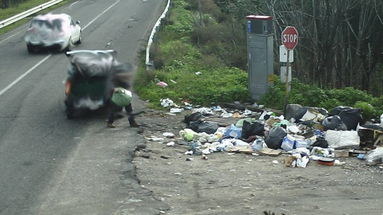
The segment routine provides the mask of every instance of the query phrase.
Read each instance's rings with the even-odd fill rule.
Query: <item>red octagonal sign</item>
[[[282,42],[282,44],[289,50],[293,50],[298,43],[298,32],[295,27],[291,26],[287,26],[282,32],[281,36]]]

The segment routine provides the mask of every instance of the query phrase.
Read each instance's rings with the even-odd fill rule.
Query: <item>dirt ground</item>
[[[221,214],[287,214],[374,214],[383,215],[383,166],[368,166],[366,162],[353,157],[338,159],[347,163],[342,166],[322,166],[311,160],[306,168],[296,168],[286,167],[283,162],[287,155],[280,155],[275,157],[237,153],[218,152],[208,155],[206,160],[202,156],[184,155],[189,147],[183,144],[177,133],[186,126],[182,121],[186,112],[173,116],[160,111],[150,110],[138,117],[137,121],[143,125],[142,138],[147,138],[151,136],[162,137],[163,132],[173,132],[177,136],[172,139],[165,139],[162,143],[145,139],[145,144],[138,147],[133,162],[136,167],[137,176],[142,187],[152,191],[155,197],[169,206],[168,210],[160,212],[164,214],[180,215],[187,214],[194,215]],[[228,125],[239,119],[220,119]],[[172,141],[177,142],[173,147],[165,144]]]

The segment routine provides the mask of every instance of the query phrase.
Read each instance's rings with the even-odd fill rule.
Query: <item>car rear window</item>
[[[64,22],[60,19],[54,19],[50,21],[46,20],[34,20],[31,22],[31,26],[37,26],[41,27],[44,26],[48,28],[53,30],[57,30],[62,31],[62,22]]]

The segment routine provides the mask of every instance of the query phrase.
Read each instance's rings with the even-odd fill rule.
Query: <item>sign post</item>
[[[287,51],[286,74],[285,72],[286,77],[285,78],[286,82],[285,89],[285,95],[284,110],[284,114],[286,114],[286,107],[288,102],[289,86],[290,82],[288,81],[288,77],[290,66],[290,52],[295,48],[298,43],[298,32],[296,28],[292,26],[288,26],[282,31],[281,36],[282,44],[286,47]]]

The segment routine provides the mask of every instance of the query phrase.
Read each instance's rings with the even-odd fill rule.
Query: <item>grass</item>
[[[234,67],[226,66],[217,56],[203,53],[201,47],[194,44],[191,38],[193,32],[199,23],[196,22],[198,14],[188,9],[190,6],[185,0],[174,0],[170,15],[166,20],[166,24],[157,35],[151,53],[155,65],[157,69],[147,71],[142,60],[135,81],[135,89],[141,98],[151,102],[151,107],[159,107],[160,99],[169,98],[178,103],[186,101],[195,105],[208,105],[234,101],[249,101],[249,94],[247,88],[247,73],[240,69]],[[167,83],[168,87],[163,88],[156,85],[159,81],[163,81]]]
[[[199,14],[192,10],[193,0],[173,0],[173,5],[164,25],[156,36],[156,40],[152,47],[151,54],[156,70],[145,70],[144,57],[142,53],[140,64],[134,85],[137,93],[142,99],[149,100],[151,107],[160,107],[160,99],[169,98],[179,104],[184,101],[197,105],[209,105],[237,101],[246,102],[251,101],[247,87],[248,81],[247,72],[234,66],[232,62],[236,55],[235,46],[227,46],[232,42],[236,44],[245,39],[234,40],[233,38],[241,38],[237,31],[232,29],[231,23],[219,22],[213,16],[203,15],[208,18],[203,25],[198,21]],[[316,86],[304,84],[294,79],[289,98],[289,104],[297,103],[306,106],[322,107],[328,110],[340,105],[351,106],[362,109],[365,118],[376,117],[383,113],[383,97],[374,97],[366,92],[349,87],[341,89],[322,89]],[[275,75],[274,84],[258,103],[281,110],[284,104],[284,84],[279,82],[279,78]],[[164,88],[156,85],[160,80],[165,82],[169,85]],[[246,55],[246,51],[242,50],[243,55]],[[239,61],[243,60],[239,57]]]
[[[21,3],[16,6],[4,9],[0,9],[0,20],[4,20],[15,15],[42,4],[51,0],[28,0],[28,1]],[[17,22],[7,26],[0,29],[0,35],[10,31],[26,23],[30,20],[31,17],[27,17]],[[38,14],[43,14],[48,12],[54,9],[62,6],[74,0],[65,0],[55,5],[45,9],[33,15],[34,16]]]
[[[0,9],[0,20],[4,20],[5,19],[13,16],[17,14],[27,10],[44,3],[50,1],[48,0],[29,0],[9,8],[4,9]]]

